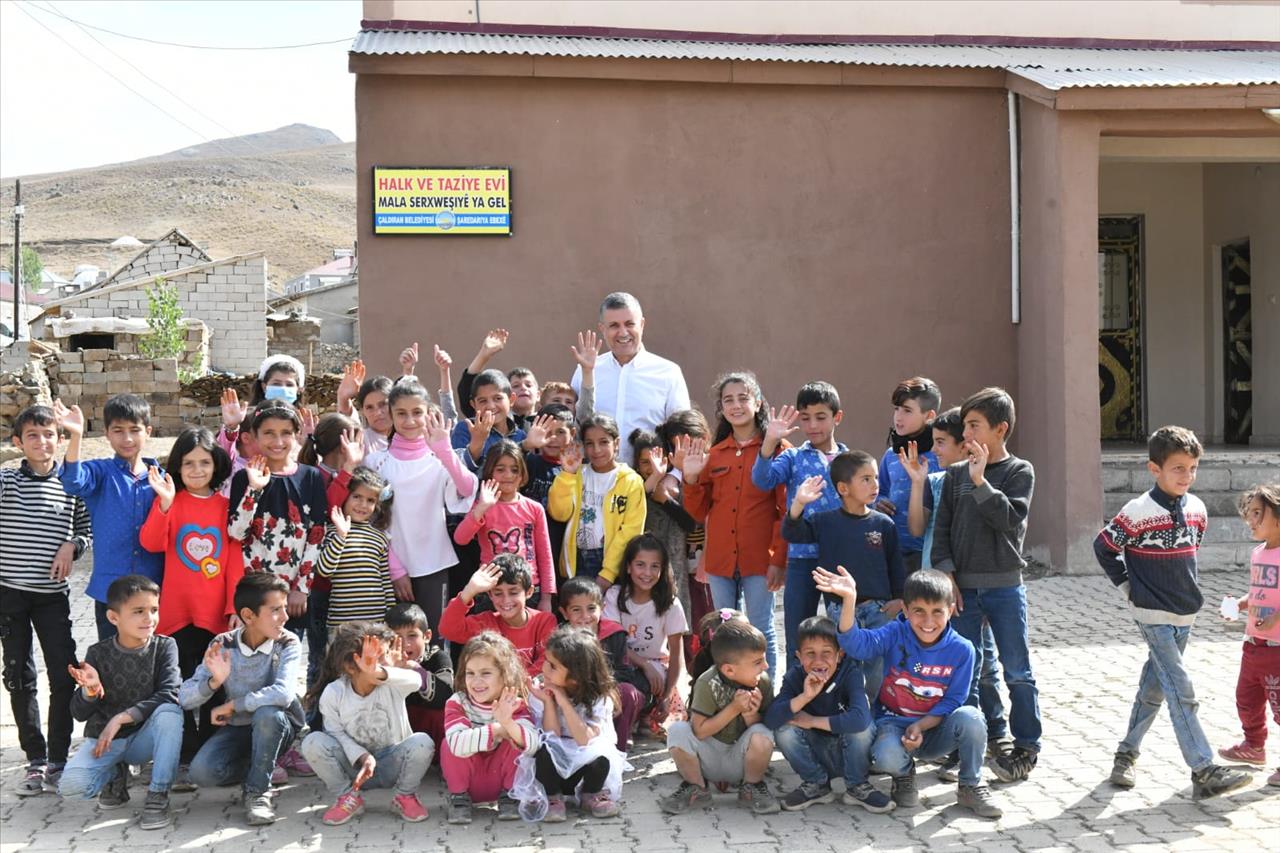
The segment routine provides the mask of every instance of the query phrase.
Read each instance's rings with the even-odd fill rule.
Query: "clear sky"
[[[252,0],[113,2],[109,0],[0,0],[0,176],[11,177],[131,160],[219,138],[268,130],[295,122],[330,129],[346,142],[355,139],[353,76],[347,70],[347,48],[360,27],[360,0],[296,0],[287,3]],[[81,28],[42,9],[51,9],[94,26],[161,41],[220,46],[282,45],[345,39],[337,44],[288,50],[241,51],[199,50],[150,44]],[[156,105],[152,105],[105,72],[109,71]]]

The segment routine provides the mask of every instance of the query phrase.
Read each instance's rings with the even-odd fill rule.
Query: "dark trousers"
[[[211,737],[215,730],[211,720],[211,709],[227,701],[221,686],[209,701],[194,710],[184,710],[182,746],[180,753],[180,764],[190,764],[202,745]],[[180,674],[184,680],[192,676],[203,659],[204,654],[215,635],[204,629],[194,625],[187,625],[175,631],[171,635],[177,646]]]
[[[445,569],[429,575],[410,578],[411,585],[415,601],[424,612],[433,631],[438,631],[439,625],[447,600],[450,570]]]
[[[603,787],[610,768],[609,759],[605,756],[600,756],[572,773],[566,778],[560,775],[545,744],[535,755],[535,777],[544,788],[549,797],[573,795],[581,782],[584,795],[598,793]]]
[[[314,684],[326,653],[328,637],[328,627],[327,623],[330,598],[329,589],[319,590],[314,589],[309,593],[308,610],[308,658],[306,680],[308,689]]]
[[[69,602],[67,593],[37,593],[5,587],[0,595],[0,643],[3,649],[3,683],[9,694],[21,746],[29,762],[38,764],[48,760],[55,764],[64,764],[67,760],[73,725],[69,704],[76,686],[66,667],[77,662],[69,614]],[[33,633],[40,643],[50,684],[49,735],[47,744],[42,732],[33,653]]]
[[[110,622],[107,616],[108,607],[105,603],[95,600],[94,605],[96,627],[99,642],[115,636],[116,632],[115,626]]]

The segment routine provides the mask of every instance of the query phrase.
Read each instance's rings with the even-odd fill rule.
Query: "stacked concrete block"
[[[79,405],[86,417],[89,431],[100,431],[104,428],[103,413],[106,402],[112,396],[122,393],[138,394],[149,402],[152,409],[152,425],[157,435],[174,435],[186,425],[178,373],[178,362],[175,358],[151,359],[122,354],[112,350],[86,350],[79,352],[63,352],[48,360],[49,382],[54,395],[66,405]]]
[[[52,401],[50,382],[42,360],[34,359],[25,363],[18,369],[0,374],[0,438],[4,445],[12,446],[9,441],[12,431],[12,421],[24,409],[32,405],[50,405]]]

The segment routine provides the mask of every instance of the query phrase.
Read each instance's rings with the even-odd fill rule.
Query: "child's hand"
[[[77,666],[70,663],[67,668],[70,675],[75,682],[84,692],[88,698],[102,698],[106,695],[96,669],[86,661]]]
[[[472,507],[472,515],[478,521],[483,519],[488,510],[498,503],[498,483],[491,479],[481,482]]]
[[[505,727],[511,725],[515,714],[518,710],[521,702],[520,697],[512,690],[505,688],[494,702],[492,711],[496,722]]]
[[[473,600],[478,594],[490,592],[497,585],[503,570],[498,566],[490,563],[482,566],[473,574],[462,594],[465,600]]]
[[[109,750],[114,738],[123,726],[133,723],[132,717],[126,712],[122,711],[110,718],[103,730],[98,736],[93,752],[94,758],[100,758]]]
[[[227,630],[228,632],[236,630],[244,626],[241,620],[235,613],[229,615],[227,619]]]
[[[800,711],[793,716],[789,723],[792,726],[803,729],[811,729],[816,727],[817,717],[805,711]]]
[[[826,674],[808,673],[803,684],[802,695],[807,702],[811,701],[819,695],[826,683],[827,678]]]
[[[432,407],[427,416],[427,440],[429,444],[449,443],[452,430],[454,426],[454,422],[446,420],[442,412]]]
[[[259,455],[250,460],[245,469],[248,487],[253,490],[264,490],[270,482],[270,472],[265,456]]]
[[[895,618],[904,608],[904,602],[901,598],[887,601],[881,608],[881,612],[886,614],[889,619]]]
[[[315,432],[317,417],[315,409],[311,406],[299,406],[298,412],[301,422],[301,431],[298,438],[299,442],[304,438],[311,435]]]
[[[376,676],[384,652],[381,640],[374,636],[364,636],[361,651],[356,660],[356,665],[360,672],[370,676]]]
[[[734,708],[741,714],[751,713],[753,709],[759,707],[759,699],[757,698],[758,690],[748,690],[744,688],[739,688],[736,692],[731,702]]]
[[[229,724],[235,712],[235,705],[234,701],[229,701],[213,708],[210,713],[210,717],[212,725],[223,726]]]
[[[529,685],[529,694],[545,705],[548,702],[553,700],[540,677],[530,680]]]
[[[53,404],[56,426],[60,429],[65,430],[70,436],[84,436],[85,420],[79,405],[74,405],[68,408],[59,400],[55,400]]]
[[[54,581],[63,581],[71,574],[74,564],[75,546],[74,542],[65,542],[59,547],[51,564],[50,573],[50,579]]]
[[[987,446],[971,440],[965,442],[964,448],[969,457],[968,470],[973,486],[981,486],[984,482],[984,475],[990,454]]]
[[[496,423],[495,413],[491,411],[486,411],[477,414],[474,418],[466,420],[471,437],[472,443],[479,442],[483,443],[490,435]]]
[[[344,541],[347,537],[351,528],[351,520],[340,506],[333,506],[330,512],[330,519],[339,537]]]
[[[894,502],[887,498],[881,497],[874,506],[874,509],[888,516],[895,516],[897,507]]]
[[[579,470],[583,461],[583,452],[581,446],[575,442],[566,447],[560,458],[560,466],[563,471],[570,474],[576,474]]]
[[[340,445],[342,452],[342,462],[340,467],[349,473],[353,472],[363,461],[365,455],[364,448],[361,438],[361,433],[359,429],[345,429],[340,438]]]
[[[231,654],[229,650],[223,649],[220,643],[215,639],[207,648],[203,658],[203,664],[210,674],[210,686],[214,691],[225,682],[231,673]]]
[[[536,417],[527,428],[524,443],[525,448],[530,451],[540,449],[547,444],[549,430],[557,423],[557,419],[549,415],[542,415]]]
[[[505,347],[509,337],[509,333],[506,329],[500,328],[489,330],[482,342],[481,347],[481,352],[486,358],[490,358]]]
[[[669,469],[668,460],[662,448],[658,447],[650,447],[646,452],[648,458],[654,475],[660,480],[664,478]]]
[[[401,601],[410,602],[415,601],[411,581],[407,575],[392,580],[393,589],[397,599]]]
[[[857,601],[857,589],[855,581],[843,566],[838,566],[836,573],[829,572],[821,567],[817,567],[812,574],[815,584],[819,591],[839,596],[847,603]]]
[[[155,466],[149,466],[148,473],[148,482],[155,494],[160,500],[161,511],[166,513],[172,504],[176,494],[176,487],[172,478],[168,473],[161,473],[159,468]]]
[[[300,618],[306,614],[308,605],[308,598],[307,594],[298,590],[291,590],[288,594],[286,599],[287,603],[286,610],[289,618],[294,619]]]
[[[413,662],[406,659],[403,648],[403,640],[398,634],[384,650],[382,660],[385,666],[400,668],[412,668]]]
[[[912,483],[928,483],[929,464],[927,459],[919,456],[916,441],[909,441],[906,450],[899,450],[897,456]]]
[[[799,419],[799,413],[795,407],[784,405],[778,410],[770,406],[768,422],[765,433],[765,441],[776,444],[797,429],[796,424]]]
[[[687,480],[696,481],[705,468],[709,457],[706,440],[701,438],[695,438],[684,447],[683,465],[679,466]]]
[[[923,741],[923,734],[920,725],[917,721],[908,726],[904,731],[901,737],[901,741],[903,746],[907,752],[913,752],[921,746]]]
[[[443,372],[451,368],[453,361],[450,355],[447,351],[440,348],[439,345],[433,345],[433,359],[438,368]]]
[[[356,359],[344,368],[343,375],[336,391],[336,397],[340,404],[339,409],[343,409],[341,403],[354,399],[358,394],[360,388],[366,377],[366,369],[361,359]]]
[[[366,753],[358,759],[356,763],[359,768],[352,787],[353,792],[358,792],[362,785],[371,779],[376,769],[377,761],[371,753]]]
[[[805,479],[797,489],[793,501],[793,506],[805,507],[821,498],[825,490],[826,478],[820,475],[815,475]]]
[[[238,430],[247,416],[249,404],[240,402],[236,390],[232,388],[225,388],[221,396],[221,415],[224,426],[229,432]]]
[[[415,375],[416,366],[419,360],[419,346],[418,342],[414,342],[403,350],[398,358],[402,368],[402,376],[411,376]]]
[[[660,671],[657,666],[651,663],[643,662],[641,669],[649,684],[652,696],[657,697],[661,696],[665,687],[665,674]]]
[[[596,332],[592,331],[578,332],[578,342],[577,346],[570,345],[575,360],[582,368],[584,372],[593,370],[598,356],[598,338]]]

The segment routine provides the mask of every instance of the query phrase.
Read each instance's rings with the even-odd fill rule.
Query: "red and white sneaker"
[[[276,765],[272,770],[270,777],[270,783],[273,785],[283,785],[287,783],[289,779],[288,773],[283,766]]]
[[[407,822],[420,822],[428,819],[428,810],[421,802],[416,794],[398,794],[393,798],[391,809]]]
[[[322,818],[322,822],[327,825],[334,826],[344,825],[364,810],[364,802],[362,797],[353,791],[341,795],[333,806],[325,812]]]
[[[1232,762],[1243,763],[1258,766],[1266,766],[1265,748],[1251,746],[1246,743],[1241,743],[1231,747],[1219,749],[1218,753],[1222,758]]]

